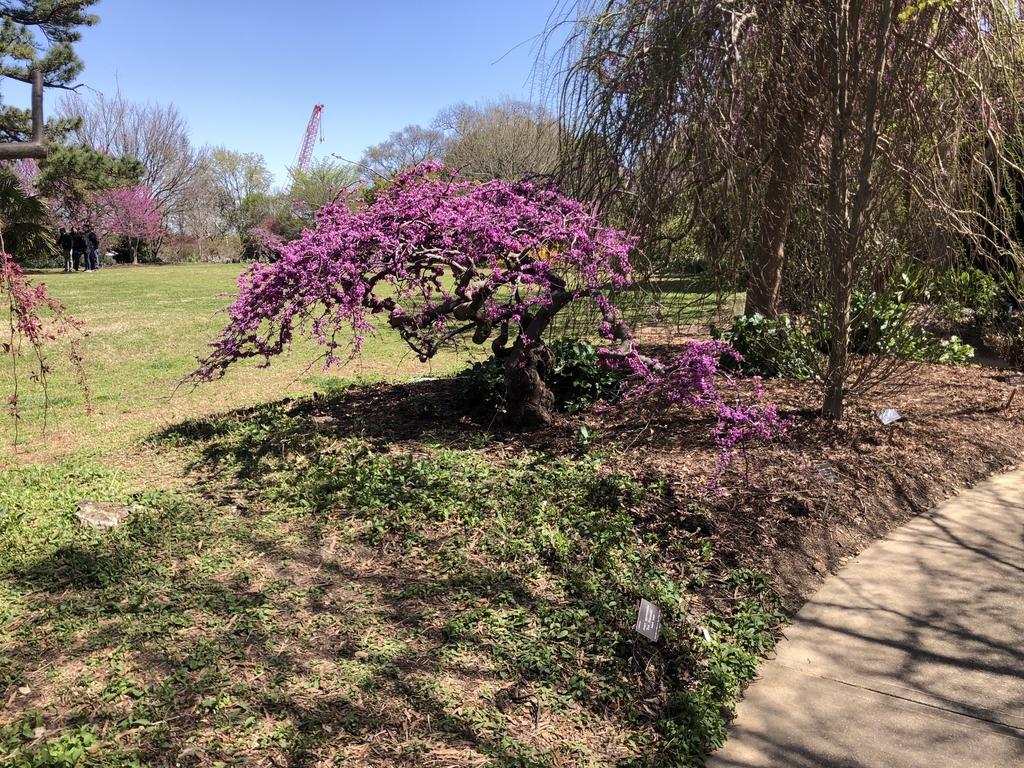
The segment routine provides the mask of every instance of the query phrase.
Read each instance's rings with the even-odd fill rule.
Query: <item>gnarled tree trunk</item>
[[[520,334],[514,343],[504,367],[504,374],[507,390],[507,409],[506,420],[509,425],[525,428],[545,426],[551,422],[554,403],[554,396],[544,383],[554,369],[555,356],[541,339],[554,316],[575,298],[573,294],[562,289],[553,293],[549,302],[538,309],[535,315],[524,317]]]
[[[554,396],[544,383],[553,370],[556,358],[551,350],[540,340],[525,345],[521,336],[515,343],[504,367],[504,373],[507,389],[507,422],[512,426],[531,428],[545,426],[551,422],[554,403]]]

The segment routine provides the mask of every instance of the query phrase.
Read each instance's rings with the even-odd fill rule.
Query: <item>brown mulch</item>
[[[454,407],[454,380],[428,380],[353,389],[341,407],[318,407],[316,398],[296,405],[311,410],[319,430],[348,434],[363,434],[385,443],[415,443],[426,434],[454,447],[478,444],[482,430],[489,438],[487,450],[530,451],[553,456],[589,453],[600,457],[605,468],[663,486],[662,496],[637,514],[649,529],[667,537],[696,531],[712,540],[718,557],[729,567],[748,567],[771,575],[789,610],[794,612],[835,571],[871,543],[913,517],[991,475],[1018,465],[1024,452],[1024,393],[1005,408],[1010,391],[1006,369],[915,364],[890,384],[877,387],[867,396],[848,398],[844,419],[839,423],[819,417],[820,392],[815,384],[790,381],[764,381],[765,399],[778,405],[781,414],[794,419],[785,444],[749,447],[715,478],[719,450],[707,434],[712,420],[685,408],[654,405],[617,407],[573,416],[560,415],[549,427],[525,433],[503,429],[493,413],[461,417]],[[895,408],[902,418],[892,427],[882,425],[877,414],[886,408]],[[595,436],[587,445],[581,445],[580,428],[585,423]],[[830,497],[829,470],[836,478]]]

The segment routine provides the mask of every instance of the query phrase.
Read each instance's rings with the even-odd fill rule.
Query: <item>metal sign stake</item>
[[[834,489],[836,481],[836,475],[834,471],[827,462],[820,462],[815,464],[815,468],[821,477],[829,483],[829,489],[823,514],[823,518],[827,518],[827,514]]]
[[[1017,388],[1020,387],[1024,378],[1019,374],[1015,374],[1006,376],[1006,384],[1011,388],[1009,396],[1003,408],[1008,409],[1013,401],[1017,391]]]
[[[633,641],[630,662],[631,668],[637,672],[643,671],[636,657],[637,645],[640,635],[653,642],[657,642],[660,634],[660,627],[662,612],[658,606],[641,598],[635,630],[636,634]]]
[[[888,445],[893,445],[893,439],[895,431],[895,425],[902,417],[896,409],[892,408],[886,408],[877,414],[879,421],[885,426],[889,426],[888,441]]]

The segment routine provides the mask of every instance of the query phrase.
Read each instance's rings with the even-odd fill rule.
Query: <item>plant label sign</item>
[[[1007,376],[1006,381],[1007,385],[1013,387],[1018,387],[1024,384],[1024,377],[1020,374],[1016,374]]]
[[[833,468],[826,462],[819,462],[814,465],[814,467],[817,471],[823,480],[830,483],[834,483],[837,478]]]
[[[887,426],[894,423],[902,418],[898,411],[892,408],[886,408],[877,415],[882,424]]]
[[[636,632],[655,643],[658,639],[660,630],[660,625],[662,612],[660,608],[644,599],[641,599],[636,627]]]

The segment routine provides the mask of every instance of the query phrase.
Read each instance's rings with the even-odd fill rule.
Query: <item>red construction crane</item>
[[[321,115],[323,105],[317,103],[314,107],[306,129],[303,141],[297,158],[296,169],[300,171],[305,171],[308,167],[311,159],[316,138],[320,127]]]

